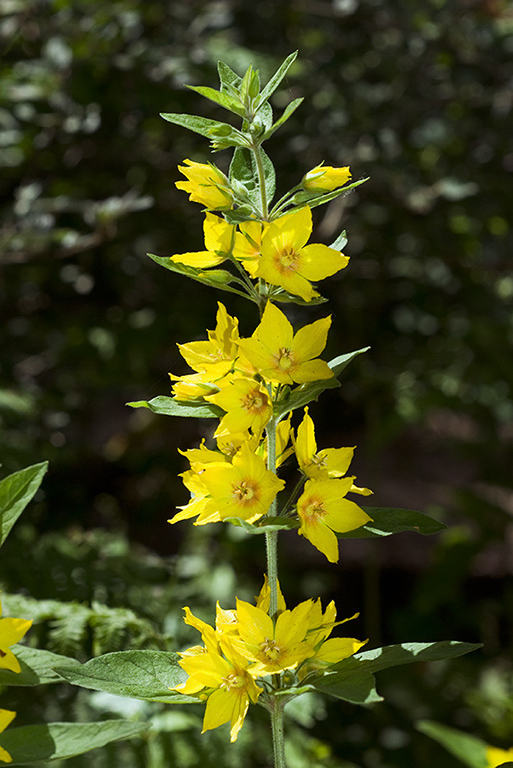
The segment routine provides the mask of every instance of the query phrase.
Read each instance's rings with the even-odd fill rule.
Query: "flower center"
[[[282,369],[287,371],[293,366],[295,362],[293,354],[290,348],[280,348],[276,356],[277,366]]]
[[[227,690],[240,689],[245,687],[246,682],[244,677],[235,673],[230,673],[227,677],[223,678],[223,681],[220,687]]]
[[[313,521],[323,518],[326,514],[326,511],[322,502],[316,499],[310,499],[308,503],[304,505],[301,511],[302,516],[309,519]]]
[[[242,407],[250,413],[259,414],[267,407],[267,403],[265,395],[257,387],[255,389],[249,392],[241,402]]]
[[[243,480],[237,485],[233,485],[233,495],[235,498],[237,503],[244,505],[248,504],[255,500],[256,492],[256,487],[251,481]]]
[[[296,271],[299,259],[299,255],[293,248],[289,247],[276,253],[275,260],[277,269],[282,272],[292,272]]]
[[[260,650],[265,659],[271,661],[276,661],[279,657],[281,653],[281,649],[273,639],[266,638],[264,642],[260,644]]]
[[[317,454],[312,457],[311,462],[312,464],[317,466],[318,467],[326,467],[327,465],[327,461],[325,455],[324,457],[319,454]]]

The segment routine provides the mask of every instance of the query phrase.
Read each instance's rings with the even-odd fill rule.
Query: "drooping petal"
[[[297,532],[306,538],[320,551],[325,555],[330,562],[337,563],[339,558],[338,545],[338,539],[331,529],[319,521],[309,521],[303,523]]]

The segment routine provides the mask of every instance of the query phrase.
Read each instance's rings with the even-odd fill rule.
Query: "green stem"
[[[283,725],[284,715],[284,705],[278,696],[273,698],[273,706],[271,710],[271,721],[274,756],[274,768],[286,768],[285,755],[284,729]]]
[[[270,590],[270,599],[269,614],[274,621],[277,612],[278,606],[278,560],[277,553],[278,531],[266,533],[267,573]],[[276,431],[277,425],[276,418],[272,417],[266,428],[267,440],[267,469],[275,473],[276,471]],[[277,501],[275,497],[267,513],[270,516],[275,516],[277,509]]]

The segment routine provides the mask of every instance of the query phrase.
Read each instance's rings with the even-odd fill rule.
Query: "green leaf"
[[[160,117],[169,122],[178,125],[208,138],[212,136],[211,131],[220,129],[233,131],[235,129],[229,124],[197,116],[185,114],[165,113],[160,113]]]
[[[420,661],[434,661],[457,657],[481,647],[481,645],[454,641],[444,641],[431,643],[407,643],[399,645],[394,645],[362,652],[331,666],[324,676],[312,682],[317,690],[354,703],[369,703],[380,700],[375,688],[374,673],[383,669]]]
[[[260,209],[261,205],[260,187],[258,181],[258,176],[255,158],[253,152],[245,148],[237,148],[234,153],[229,172],[229,177],[230,181],[235,180],[242,184],[247,191],[249,197],[255,208]],[[264,174],[266,195],[269,202],[274,195],[276,182],[274,167],[267,154],[260,148],[261,157],[264,170]]]
[[[279,418],[291,411],[304,406],[317,399],[323,391],[340,386],[337,377],[352,360],[357,356],[369,350],[369,346],[337,357],[328,362],[328,364],[335,376],[330,379],[325,379],[303,384],[293,390],[285,400],[277,402],[274,407],[274,415]]]
[[[421,732],[435,740],[465,764],[471,768],[485,768],[488,764],[486,754],[487,744],[479,738],[444,725],[428,720],[416,722],[416,728]]]
[[[10,475],[0,481],[0,547],[3,544],[14,524],[37,491],[48,468],[48,462],[43,462],[28,467]]]
[[[20,663],[21,671],[17,673],[4,669],[0,669],[0,685],[21,686],[25,687],[51,683],[62,682],[62,678],[53,669],[59,664],[80,664],[68,657],[44,650],[15,644],[11,649]]]
[[[317,690],[348,702],[358,704],[368,704],[384,700],[377,692],[375,688],[375,678],[370,672],[363,670],[359,670],[344,677],[329,674],[313,683],[314,688]]]
[[[69,758],[103,746],[109,743],[142,735],[148,729],[148,725],[122,720],[109,720],[111,721],[84,723],[53,723],[45,725],[35,725],[10,728],[0,735],[0,745],[13,757],[10,766],[31,764]]]
[[[331,670],[337,670],[336,674],[351,672],[357,669],[362,669],[374,673],[378,671],[396,666],[422,661],[438,661],[457,657],[481,648],[483,645],[456,641],[442,641],[427,643],[406,643],[388,646],[361,652],[330,667]]]
[[[344,196],[352,190],[369,180],[369,176],[330,192],[317,192],[306,190],[297,192],[292,199],[294,205],[286,211],[288,213],[297,210],[307,205],[311,208],[317,207],[330,201],[342,195]]]
[[[171,397],[165,396],[158,396],[149,401],[136,401],[125,404],[131,407],[136,408],[144,407],[149,409],[154,413],[162,415],[201,418],[218,418],[224,415],[224,411],[217,406],[202,401],[194,402],[180,402]]]
[[[301,97],[294,100],[288,104],[281,116],[266,132],[262,138],[262,141],[266,140],[272,136],[276,130],[278,130],[289,118],[296,110],[300,105],[303,101],[305,99]]]
[[[56,667],[55,671],[70,683],[85,688],[133,698],[166,703],[197,703],[197,699],[169,690],[175,686],[184,682],[187,676],[178,663],[179,658],[177,654],[168,652],[144,650],[133,650],[106,654],[95,658],[82,665],[63,665]]]
[[[282,303],[293,303],[302,306],[308,306],[308,307],[322,304],[327,302],[328,300],[320,295],[307,301],[299,297],[282,290],[277,291],[273,290],[272,295],[272,301]]]
[[[189,84],[188,88],[198,93],[208,99],[214,102],[220,106],[239,116],[244,117],[245,111],[243,106],[238,99],[224,91],[218,91],[210,87],[196,86],[190,86]]]
[[[260,534],[269,533],[274,531],[295,529],[299,527],[299,523],[296,519],[276,516],[278,517],[266,517],[262,518],[261,523],[251,524],[244,519],[235,517],[225,518],[224,522],[229,522],[236,526],[244,529],[247,533],[254,534]]]
[[[233,71],[228,65],[221,61],[219,61],[217,65],[221,88],[221,91],[226,90],[233,93],[240,89],[242,78]]]
[[[275,193],[276,187],[276,179],[275,170],[272,162],[269,157],[260,146],[260,150],[264,171],[265,187],[268,204],[270,204]]]
[[[168,270],[182,275],[201,283],[212,287],[239,295],[246,299],[250,298],[247,294],[231,286],[229,282],[235,282],[239,279],[226,270],[203,270],[187,265],[172,261],[170,257],[162,257],[149,253],[148,256],[158,264]]]
[[[255,111],[259,109],[278,87],[285,76],[288,70],[297,57],[299,51],[295,51],[286,58],[285,60],[263,89],[255,106]]]
[[[423,513],[414,510],[390,508],[370,507],[361,507],[373,520],[360,528],[346,533],[336,534],[340,538],[358,538],[381,537],[403,532],[410,531],[425,535],[435,534],[446,528],[446,525]]]

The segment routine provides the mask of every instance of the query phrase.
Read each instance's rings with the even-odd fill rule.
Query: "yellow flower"
[[[179,171],[186,177],[187,181],[176,182],[176,187],[189,193],[189,200],[203,204],[207,209],[218,210],[228,210],[232,208],[232,192],[227,178],[218,168],[210,164],[202,164],[186,159],[183,166],[178,166]]]
[[[306,538],[332,562],[338,562],[338,540],[334,532],[347,532],[358,528],[371,520],[365,512],[353,502],[343,497],[351,490],[354,478],[349,477],[339,480],[307,480],[304,490],[297,503],[297,512],[301,524],[298,533]]]
[[[0,733],[4,731],[6,727],[10,724],[16,715],[16,713],[8,710],[0,709]],[[5,749],[0,746],[0,761],[7,763],[12,762],[12,757]]]
[[[171,261],[199,268],[207,268],[215,266],[221,263],[230,255],[233,246],[235,231],[235,227],[222,218],[211,213],[206,212],[203,228],[204,232],[205,250],[198,252],[189,252],[175,255],[170,257]]]
[[[250,702],[255,703],[262,691],[248,671],[249,662],[234,649],[229,635],[221,635],[217,644],[208,640],[204,649],[197,647],[180,654],[181,658],[179,663],[189,676],[186,682],[172,689],[187,695],[199,695],[207,698],[202,732],[218,727],[230,721],[231,742],[235,741],[242,725]],[[201,622],[204,626],[200,629],[204,641],[207,636],[204,628],[209,626]],[[189,623],[193,624],[192,619],[197,622],[187,607]]]
[[[184,483],[193,495],[191,501],[168,522],[174,523],[198,514],[197,524],[216,522],[231,517],[241,518],[252,523],[266,514],[277,493],[284,487],[284,481],[280,479],[272,472],[266,468],[264,460],[253,452],[250,444],[244,444],[234,457],[232,463],[214,463],[206,464],[204,470],[199,474],[193,472],[184,474]]]
[[[215,394],[206,396],[205,400],[221,407],[227,413],[223,416],[214,436],[218,437],[250,429],[259,436],[272,416],[272,404],[268,394],[264,387],[255,380],[248,378],[239,378],[235,377],[220,383],[221,389]]]
[[[304,189],[312,191],[332,191],[344,185],[351,177],[350,167],[340,167],[336,168],[329,166],[325,166],[321,164],[312,169],[303,177],[302,184]]]
[[[319,295],[313,288],[310,281],[318,281],[334,274],[346,266],[350,259],[337,250],[321,244],[306,245],[312,231],[312,215],[309,207],[305,207],[281,217],[269,224],[262,237],[261,246],[261,255],[255,272],[256,276],[308,301]]]
[[[507,750],[503,750],[491,746],[487,748],[486,753],[487,764],[486,768],[496,768],[504,763],[513,762],[513,747]]]
[[[251,338],[243,339],[238,342],[245,356],[263,377],[272,382],[287,384],[300,383],[331,378],[333,373],[326,362],[319,359],[312,359],[322,352],[326,344],[327,334],[332,321],[330,317],[320,319],[302,328],[294,335],[292,326],[284,314],[275,305],[267,303],[260,323]]]
[[[32,621],[19,618],[0,618],[0,668],[7,669],[18,674],[21,670],[20,664],[8,646],[16,644],[26,633],[32,624]],[[0,603],[0,617],[2,608]]]
[[[308,412],[308,407],[305,407],[303,420],[297,430],[297,435],[294,443],[294,447],[300,470],[310,478],[318,480],[343,477],[349,468],[354,452],[354,447],[324,449],[318,452],[317,447],[314,424]],[[350,491],[364,495],[371,495],[372,491],[365,488],[360,488],[353,484]]]
[[[238,319],[229,315],[224,305],[219,302],[216,318],[216,327],[213,331],[207,330],[208,341],[196,341],[177,345],[181,355],[192,369],[198,372],[213,372],[224,375],[231,369],[235,360],[240,355],[237,343],[239,339],[238,324]]]

